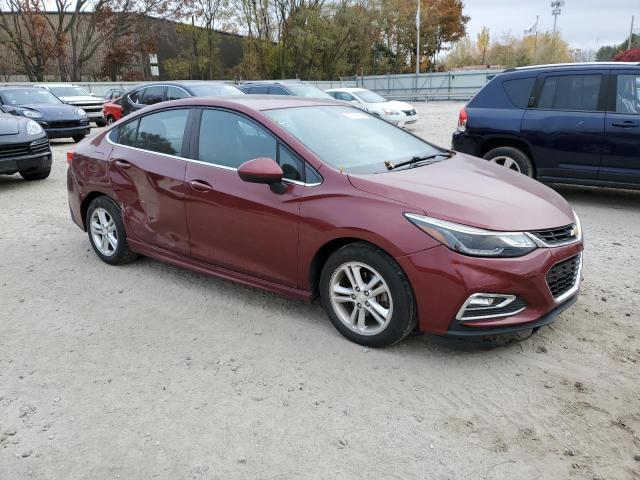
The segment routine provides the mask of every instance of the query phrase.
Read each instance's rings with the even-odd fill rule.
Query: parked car
[[[122,97],[125,93],[126,91],[122,88],[118,87],[116,88],[112,88],[108,90],[105,94],[103,98],[108,101],[109,100],[113,100]]]
[[[203,97],[222,97],[243,95],[244,93],[234,86],[222,82],[206,81],[175,81],[149,84],[139,87],[125,94],[122,98],[122,115],[125,116],[132,112],[139,110],[147,106],[166,101],[186,98],[194,96]]]
[[[49,138],[65,138],[70,137],[77,143],[90,133],[89,119],[83,109],[66,104],[48,91],[44,89],[28,87],[0,87],[0,105],[4,105],[5,112],[33,119],[43,128]]]
[[[326,90],[329,95],[338,100],[345,101],[401,127],[405,127],[416,123],[418,119],[416,109],[409,103],[392,100],[388,100],[374,92],[361,88],[335,88]]]
[[[98,127],[102,127],[106,125],[106,121],[102,114],[104,100],[96,97],[93,93],[89,93],[83,88],[76,84],[36,84],[35,87],[47,89],[65,103],[82,109],[86,112],[90,122],[94,122]]]
[[[37,122],[28,118],[15,116],[5,112],[4,107],[0,106],[0,174],[7,175],[18,173],[26,180],[41,180],[48,177],[51,170],[52,158],[47,135]]]
[[[566,201],[553,190],[525,176],[469,156],[441,149],[376,117],[334,100],[247,96],[223,99],[193,98],[152,106],[105,130],[69,154],[68,185],[72,220],[86,232],[97,256],[111,265],[131,262],[138,253],[198,271],[299,298],[318,297],[335,327],[348,338],[364,345],[385,346],[399,341],[415,328],[439,334],[478,335],[534,328],[549,323],[576,300],[580,284],[583,247],[579,220]]]
[[[103,115],[109,125],[120,119],[122,116],[122,98],[118,98],[114,100],[106,103],[105,102],[103,109]]]
[[[318,88],[308,83],[297,80],[284,80],[282,81],[263,81],[247,82],[242,84],[238,87],[245,93],[250,94],[286,95],[312,98],[317,98],[324,99],[331,98],[329,95]]]
[[[480,157],[545,182],[570,183],[611,187],[640,188],[640,156],[638,147],[640,140],[640,63],[617,63],[602,63],[554,65],[511,69],[495,77],[477,94],[460,113],[457,132],[453,135],[453,149]]]

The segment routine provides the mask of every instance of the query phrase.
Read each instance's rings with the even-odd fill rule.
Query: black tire
[[[417,326],[417,315],[413,291],[406,276],[394,259],[380,249],[370,244],[362,242],[357,242],[345,246],[339,249],[330,256],[323,267],[320,280],[320,299],[323,307],[333,324],[340,333],[353,342],[370,347],[384,347],[392,345],[402,340]],[[393,307],[390,319],[382,331],[371,335],[358,333],[344,323],[334,309],[330,296],[332,276],[348,262],[356,262],[373,268],[384,279],[390,292]],[[375,326],[374,319],[367,313],[369,321]],[[353,300],[355,309],[357,300]],[[379,302],[379,297],[374,298]]]
[[[503,159],[510,159],[514,161],[518,168],[510,167],[513,170],[533,178],[536,175],[531,161],[528,155],[519,149],[518,148],[505,146],[506,147],[501,147],[495,148],[487,152],[482,158],[504,166],[505,160]]]
[[[28,181],[43,180],[49,177],[51,171],[51,167],[41,169],[37,170],[21,171],[19,172],[23,179]]]
[[[72,137],[72,139],[77,143],[84,139],[87,136],[85,135],[77,135]]]
[[[103,127],[107,125],[107,121],[105,120],[96,120],[95,122],[98,128],[99,127]]]
[[[94,251],[100,259],[109,264],[114,265],[119,265],[129,263],[137,258],[138,254],[130,250],[128,244],[120,207],[110,198],[106,196],[100,196],[91,201],[86,214],[85,222],[90,243]],[[95,210],[99,208],[105,209],[115,225],[115,230],[117,241],[117,246],[112,254],[108,255],[103,254],[95,243],[92,233],[91,219]]]
[[[112,115],[108,115],[106,120],[106,124],[109,125],[114,124],[116,120],[115,119]]]

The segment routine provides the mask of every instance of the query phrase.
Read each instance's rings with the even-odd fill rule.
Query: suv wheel
[[[499,147],[491,150],[484,155],[483,158],[497,164],[526,175],[530,177],[534,177],[534,171],[530,158],[522,151],[513,147]]]
[[[51,171],[51,167],[35,170],[21,171],[19,172],[23,179],[30,181],[39,180],[43,180],[49,177]]]
[[[336,329],[350,340],[362,345],[374,347],[385,347],[399,342],[415,328],[417,321],[416,308],[412,289],[406,277],[397,263],[383,251],[369,244],[363,243],[354,243],[341,248],[332,254],[324,265],[320,280],[320,295],[322,305]]]

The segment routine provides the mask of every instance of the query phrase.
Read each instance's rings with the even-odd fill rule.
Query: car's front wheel
[[[320,281],[320,296],[323,307],[334,325],[345,337],[359,344],[374,347],[383,347],[395,344],[408,335],[416,327],[417,317],[413,292],[408,280],[395,260],[383,251],[367,243],[353,243],[339,249],[330,256],[323,268]]]
[[[530,159],[526,153],[519,149],[514,147],[499,147],[491,150],[486,153],[483,158],[497,164],[526,175],[530,177],[534,177],[534,170]]]
[[[30,181],[39,180],[43,180],[49,177],[51,171],[51,167],[47,167],[42,169],[34,170],[21,171],[19,172],[23,179]]]
[[[92,200],[87,210],[86,219],[87,230],[90,242],[96,254],[105,262],[114,265],[129,263],[137,258],[137,254],[129,249],[128,245],[120,208],[111,198],[105,196],[101,196]]]
[[[98,128],[99,127],[103,127],[107,125],[107,121],[103,119],[101,120],[96,120],[95,122]]]
[[[108,115],[106,121],[107,125],[111,125],[111,124],[115,123],[116,120],[115,119],[112,115]]]
[[[81,141],[85,138],[86,135],[76,135],[71,138],[77,143]]]

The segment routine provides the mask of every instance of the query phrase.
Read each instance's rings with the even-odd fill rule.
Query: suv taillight
[[[66,152],[66,156],[67,162],[70,166],[73,160],[74,152],[73,150],[70,150]]]
[[[458,131],[466,131],[466,127],[468,119],[468,116],[466,111],[464,108],[460,110],[457,128]]]

